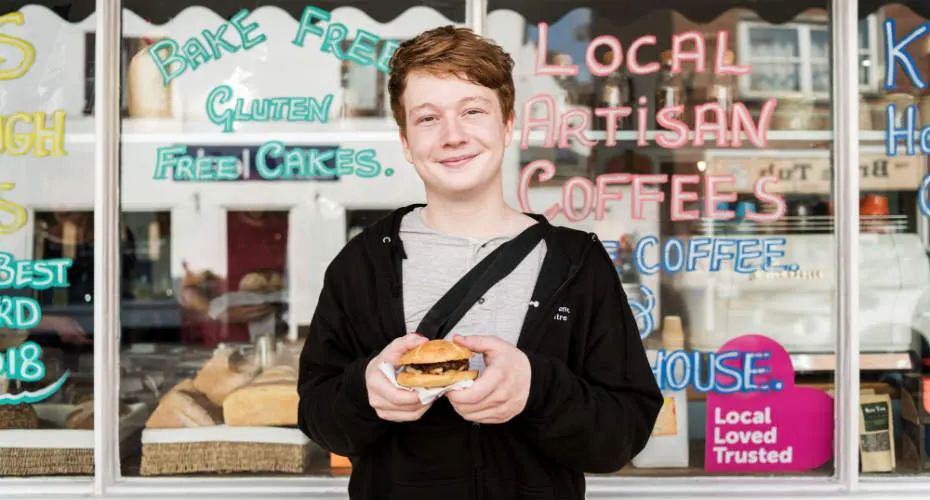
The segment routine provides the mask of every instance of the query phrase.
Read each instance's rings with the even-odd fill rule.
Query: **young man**
[[[611,260],[594,234],[551,226],[543,216],[522,214],[505,203],[502,187],[502,158],[511,141],[514,124],[513,60],[501,48],[467,30],[449,26],[428,31],[402,44],[391,59],[390,98],[406,157],[425,184],[427,205],[401,208],[351,240],[329,266],[300,362],[300,428],[317,443],[354,461],[349,490],[352,499],[584,499],[584,473],[611,473],[621,468],[644,447],[663,401],[641,343],[637,327]],[[396,366],[400,355],[426,340],[413,332],[426,313],[464,274],[495,248],[535,223],[547,226],[544,240],[506,277],[479,299],[452,331],[450,339],[482,355],[485,367],[473,386],[449,393],[428,405],[419,404],[417,394],[396,388],[376,367],[384,361]]]

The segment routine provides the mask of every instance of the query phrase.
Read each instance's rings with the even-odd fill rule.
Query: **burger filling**
[[[453,372],[466,371],[469,366],[469,360],[465,359],[459,360],[438,363],[405,365],[404,371],[420,374],[431,374],[440,375],[449,372]]]

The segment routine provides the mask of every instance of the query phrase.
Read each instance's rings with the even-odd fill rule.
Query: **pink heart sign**
[[[705,468],[709,471],[732,472],[767,471],[800,471],[822,467],[833,455],[834,415],[833,399],[821,390],[794,386],[794,370],[790,357],[783,347],[771,338],[759,335],[745,335],[732,340],[721,347],[720,352],[757,353],[753,366],[743,366],[745,360],[753,360],[753,357],[742,356],[724,361],[730,367],[752,379],[744,385],[754,391],[725,394],[710,392],[707,397]],[[733,383],[729,376],[718,371],[716,375],[718,386],[729,386]]]

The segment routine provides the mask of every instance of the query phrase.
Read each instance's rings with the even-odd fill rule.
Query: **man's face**
[[[450,199],[460,199],[482,193],[499,181],[504,150],[510,145],[514,123],[512,116],[505,122],[502,116],[498,96],[494,90],[454,77],[438,77],[420,73],[413,73],[408,76],[402,100],[406,115],[406,138],[402,133],[401,138],[406,159],[413,164],[428,191]]]

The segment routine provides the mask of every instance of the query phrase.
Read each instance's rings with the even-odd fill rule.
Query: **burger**
[[[404,354],[398,361],[401,369],[396,378],[398,385],[409,388],[437,388],[446,387],[462,381],[476,379],[478,375],[478,370],[468,370],[469,362],[473,355],[469,349],[445,340],[433,340],[420,345]]]

